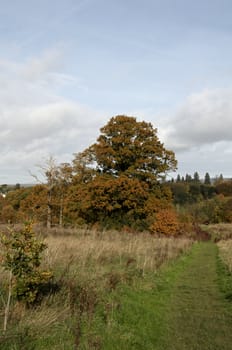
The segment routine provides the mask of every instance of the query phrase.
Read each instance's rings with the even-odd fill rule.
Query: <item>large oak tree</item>
[[[89,147],[88,151],[91,156],[90,159],[96,163],[97,171],[110,174],[116,177],[123,174],[129,177],[136,177],[142,180],[149,181],[157,181],[164,177],[167,172],[171,170],[175,170],[177,163],[173,152],[166,149],[157,137],[157,129],[153,128],[152,124],[144,121],[140,122],[136,120],[136,118],[123,115],[119,115],[115,117],[112,117],[106,125],[100,129],[101,133],[96,143]]]
[[[176,162],[174,153],[166,149],[157,136],[157,129],[153,128],[151,123],[137,121],[136,118],[123,115],[119,115],[110,119],[108,123],[100,129],[100,135],[95,143],[88,148],[83,152],[76,155],[73,162],[75,175],[73,179],[77,190],[72,189],[70,196],[70,205],[74,214],[76,209],[79,216],[92,223],[98,221],[104,224],[107,222],[111,224],[135,226],[140,229],[145,229],[149,227],[153,214],[157,212],[159,208],[165,208],[169,207],[171,199],[170,191],[163,185],[161,180],[164,178],[167,172],[176,169]]]

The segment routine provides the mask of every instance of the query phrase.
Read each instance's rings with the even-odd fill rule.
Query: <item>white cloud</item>
[[[61,96],[56,93],[57,83],[62,88],[63,85],[76,83],[76,78],[63,73],[61,69],[62,67],[62,53],[53,50],[42,55],[22,63],[16,62],[0,61],[0,98],[1,102],[0,109],[0,163],[1,169],[0,182],[18,182],[29,181],[28,169],[32,168],[49,154],[53,154],[57,159],[57,161],[68,161],[72,158],[72,154],[82,150],[93,142],[101,125],[99,113],[81,105],[77,102]],[[64,158],[69,154],[69,159]]]
[[[232,141],[232,136],[231,132],[232,128],[232,90],[226,89],[216,89],[214,90],[204,90],[203,92],[189,96],[184,104],[177,112],[171,123],[171,128],[165,132],[165,137],[169,145],[170,145],[177,150],[187,150],[194,147],[198,148],[204,145],[211,144],[223,141]]]
[[[190,95],[173,116],[169,116],[162,125],[159,133],[166,147],[175,151],[176,157],[178,161],[178,172],[184,175],[187,173],[193,174],[197,170],[203,177],[206,172],[210,172],[212,176],[218,175],[222,172],[225,177],[231,177],[231,163],[228,158],[232,152],[232,89],[215,89],[213,90],[205,90],[201,92]]]
[[[73,88],[79,88],[78,79],[65,73],[63,67],[63,54],[61,50],[50,50],[37,57],[33,57],[22,62],[15,61],[0,60],[0,166],[1,170],[0,182],[28,182],[32,180],[27,171],[32,170],[36,164],[40,163],[50,154],[54,155],[58,162],[70,161],[74,153],[82,150],[91,144],[99,133],[99,128],[105,124],[107,117],[100,113],[80,104],[76,101],[62,97],[64,89],[71,84]],[[164,119],[160,114],[156,118],[155,125],[158,129],[159,136],[167,148],[174,150],[183,173],[202,169],[209,170],[215,168],[220,169],[216,173],[230,173],[228,158],[232,151],[232,90],[227,89],[216,89],[214,90],[205,90],[199,93],[189,96],[172,118],[170,111]],[[136,115],[143,119],[153,119],[149,108],[143,112],[139,111]]]

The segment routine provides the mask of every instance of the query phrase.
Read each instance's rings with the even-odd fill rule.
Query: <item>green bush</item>
[[[50,271],[40,271],[41,255],[46,248],[46,246],[43,242],[36,238],[34,231],[33,231],[31,223],[27,223],[20,231],[11,231],[7,236],[5,235],[1,237],[1,242],[4,248],[3,263],[4,268],[12,273],[12,281],[13,293],[18,301],[22,301],[29,305],[36,303],[40,298],[45,286],[51,282],[52,274]]]

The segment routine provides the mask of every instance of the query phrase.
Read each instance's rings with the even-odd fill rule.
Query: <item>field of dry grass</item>
[[[231,273],[232,273],[232,239],[228,239],[230,240],[223,240],[219,242],[218,241],[219,253],[222,260],[226,265]]]
[[[154,271],[164,263],[175,258],[191,246],[192,241],[188,239],[156,238],[148,234],[133,234],[113,232],[80,232],[76,234],[67,236],[63,235],[50,235],[45,240],[48,246],[44,262],[48,266],[55,270],[59,266],[79,266],[79,270],[85,271],[90,267],[94,274],[102,272],[110,266],[128,266],[132,264],[144,273],[148,270]]]
[[[202,225],[201,226],[205,231],[209,232],[212,238],[212,240],[216,242],[221,240],[225,240],[232,239],[232,224],[228,223],[218,223],[220,224]]]
[[[139,234],[112,232],[95,232],[76,230],[72,231],[54,232],[48,234],[42,231],[47,248],[43,257],[42,268],[51,269],[54,274],[54,283],[58,289],[46,296],[41,304],[35,308],[27,309],[16,302],[12,302],[8,327],[9,334],[13,334],[9,342],[4,338],[5,343],[1,345],[1,349],[21,349],[32,342],[36,349],[69,349],[78,348],[78,344],[87,349],[95,348],[90,343],[96,342],[96,329],[105,324],[110,327],[114,311],[120,303],[117,296],[117,290],[124,285],[129,285],[133,288],[144,283],[144,278],[156,272],[160,267],[188,250],[192,245],[192,241],[188,239],[156,238],[147,234]],[[1,294],[0,303],[1,310],[0,315],[0,322],[3,323],[4,312],[7,284],[7,274],[1,266],[0,275],[0,289]]]

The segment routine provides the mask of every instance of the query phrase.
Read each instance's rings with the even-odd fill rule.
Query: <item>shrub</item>
[[[13,292],[18,301],[24,301],[28,306],[37,302],[45,286],[51,281],[52,275],[51,271],[40,271],[41,255],[46,248],[46,245],[41,241],[36,238],[32,228],[32,224],[28,223],[19,231],[11,231],[8,236],[2,236],[1,240],[4,250],[4,254],[2,259],[4,268],[9,271],[12,276],[12,282]]]
[[[176,236],[178,233],[180,229],[180,225],[177,216],[176,212],[172,209],[168,208],[170,209],[162,209],[157,212],[155,216],[155,220],[150,227],[150,231],[151,233],[155,233],[161,235],[172,236]]]

